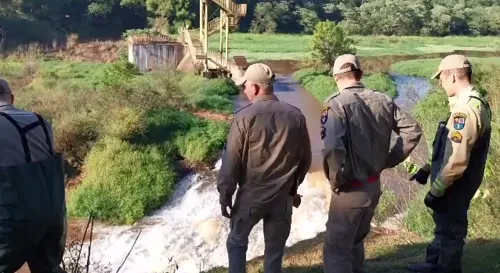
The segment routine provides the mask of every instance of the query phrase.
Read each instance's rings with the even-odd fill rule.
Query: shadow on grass
[[[421,240],[417,243],[411,242],[414,240],[409,238],[407,243],[404,235],[377,233],[372,232],[366,240],[367,257],[365,263],[367,272],[374,273],[401,273],[406,272],[406,265],[410,263],[421,262],[424,260],[427,243]],[[287,248],[284,260],[284,272],[293,273],[323,273],[323,244],[324,234],[320,234],[315,238],[297,243],[291,247]],[[500,272],[500,240],[493,240],[475,239],[467,241],[465,248],[463,259],[463,272],[472,273],[487,273]],[[263,272],[263,257],[259,257],[247,263],[248,272]],[[228,272],[226,268],[215,268],[206,273],[217,273]]]

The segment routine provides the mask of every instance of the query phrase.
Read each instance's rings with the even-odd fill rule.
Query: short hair
[[[470,82],[472,81],[472,70],[469,66],[468,68],[461,68],[448,70],[441,72],[444,73],[448,76],[448,75],[453,74],[457,77],[458,80],[466,80]]]
[[[352,70],[347,72],[335,75],[339,80],[341,79],[354,80],[358,81],[361,80],[362,74],[362,70],[358,69],[353,65],[355,64],[347,63],[343,65],[342,65],[340,69],[345,69],[349,68]]]
[[[267,94],[272,94],[274,91],[274,87],[272,83],[271,84],[257,83],[252,83],[259,86],[260,88],[260,89],[264,90],[264,93]]]

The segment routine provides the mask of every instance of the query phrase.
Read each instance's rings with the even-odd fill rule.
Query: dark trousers
[[[338,194],[332,192],[328,220],[326,226],[326,231],[323,255],[324,261],[324,273],[363,273],[365,255],[364,248],[364,240],[370,230],[370,224],[379,201],[380,197],[380,181],[370,185],[366,185],[359,189],[354,189],[342,191]]]
[[[229,261],[229,273],[242,273],[246,272],[246,256],[249,235],[254,226],[262,219],[264,226],[265,252],[264,273],[282,273],[282,262],[285,245],[290,234],[293,204],[293,200],[291,196],[283,200],[279,200],[276,204],[263,207],[241,206],[235,206],[231,220],[231,230],[227,242],[227,246]]]
[[[458,211],[452,211],[445,213],[433,212],[433,219],[436,226],[434,231],[435,236],[432,242],[428,245],[426,255],[426,262],[438,265],[439,267],[440,273],[462,273],[461,262],[463,253],[464,241],[467,235],[468,222],[467,213],[467,209],[462,209]]]

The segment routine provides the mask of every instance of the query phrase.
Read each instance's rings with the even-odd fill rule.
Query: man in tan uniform
[[[411,177],[422,184],[426,184],[430,174],[432,183],[431,188],[424,201],[427,206],[433,209],[433,218],[436,225],[434,241],[427,248],[426,263],[413,265],[409,265],[408,270],[417,272],[462,273],[461,260],[468,224],[467,213],[471,200],[481,184],[489,148],[491,132],[491,113],[489,105],[480,95],[472,84],[472,66],[465,56],[459,55],[449,55],[442,61],[437,72],[433,78],[438,78],[450,101],[450,115],[447,120],[440,122],[433,144],[433,153],[431,163],[425,166]]]
[[[330,206],[329,216],[326,226],[326,235],[324,247],[324,264],[326,273],[363,273],[364,251],[364,239],[369,232],[372,219],[381,194],[381,189],[379,176],[382,170],[396,166],[407,158],[419,142],[421,135],[421,129],[416,120],[400,109],[388,95],[365,88],[360,81],[363,74],[357,57],[349,54],[338,57],[334,63],[333,74],[340,92],[329,98],[321,116],[322,131],[321,136],[324,142],[324,170],[333,191]],[[392,131],[400,137],[392,148],[390,143]]]
[[[290,232],[293,205],[297,207],[300,203],[300,196],[296,195],[298,186],[303,181],[311,163],[311,147],[305,118],[299,109],[280,101],[273,93],[274,75],[269,66],[262,64],[255,64],[248,67],[244,75],[235,82],[239,85],[244,86],[246,95],[251,103],[237,111],[232,122],[223,157],[217,185],[220,196],[220,203],[223,216],[229,218],[231,230],[227,242],[230,273],[246,273],[246,255],[249,234],[255,225],[263,218],[264,224],[265,252],[264,273],[282,273],[282,260],[285,244]],[[232,197],[238,185],[239,187],[233,207]]]

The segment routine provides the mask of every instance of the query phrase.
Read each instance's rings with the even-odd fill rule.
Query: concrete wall
[[[129,61],[137,66],[141,71],[158,70],[175,69],[184,56],[184,46],[179,43],[164,43],[155,42],[148,44],[133,44],[129,43]]]

